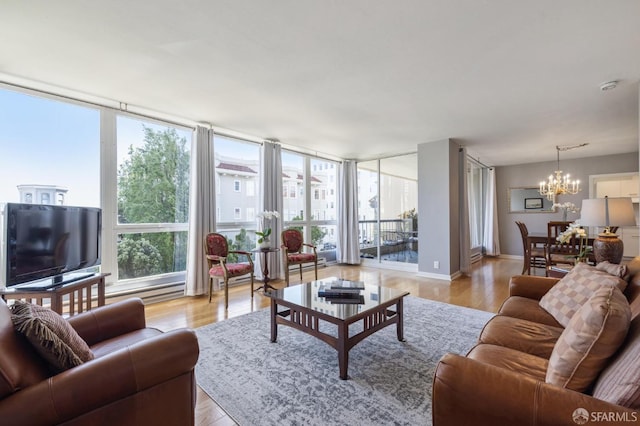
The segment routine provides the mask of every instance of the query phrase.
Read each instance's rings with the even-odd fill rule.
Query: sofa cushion
[[[563,327],[551,314],[541,307],[538,300],[520,296],[509,296],[503,303],[499,310],[499,315],[517,318],[556,327]]]
[[[146,327],[141,329],[132,331],[109,339],[104,340],[91,346],[91,350],[96,358],[104,356],[126,347],[133,345],[139,342],[147,340],[155,336],[163,334],[160,330],[154,328]]]
[[[17,391],[25,388],[46,379],[50,374],[46,364],[21,334],[16,331],[12,321],[10,309],[6,304],[4,300],[0,299],[0,399],[4,398]]]
[[[597,270],[605,272],[611,275],[616,276],[620,278],[625,278],[627,274],[627,266],[623,264],[615,264],[608,261],[604,261],[597,264],[596,267]]]
[[[548,362],[546,359],[505,347],[488,344],[478,344],[470,350],[466,357],[491,365],[512,371],[522,375],[527,376],[539,381],[544,381],[545,376],[548,366]]]
[[[606,362],[618,349],[624,340],[628,331],[631,313],[628,302],[620,290],[614,286],[605,286],[598,289],[576,313],[572,318],[558,340],[551,355],[546,376],[546,382],[580,392],[587,390],[604,367]]]
[[[615,404],[634,409],[640,409],[640,317],[636,317],[632,322],[625,342],[619,351],[608,365],[603,371],[595,384],[593,392],[593,397]]]
[[[54,371],[62,371],[81,364],[94,358],[93,354],[86,343],[81,339],[77,333],[62,316],[48,308],[20,301],[16,301],[11,307],[13,323],[17,331],[23,334],[40,355],[51,365]]]
[[[540,299],[540,306],[554,317],[562,326],[566,327],[573,316],[597,289],[603,286],[617,286],[622,292],[627,285],[626,281],[616,276],[611,275],[585,263],[578,263],[572,270],[555,285]]]
[[[522,319],[509,317],[501,315],[497,315],[487,322],[482,331],[480,337],[480,342],[509,348],[547,359],[549,358],[558,339],[563,332],[563,328],[548,325]]]

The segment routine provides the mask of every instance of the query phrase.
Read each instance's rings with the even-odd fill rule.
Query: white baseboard
[[[418,271],[417,276],[422,277],[436,279],[440,280],[451,281],[462,275],[459,271],[454,273],[454,274],[449,275],[445,274],[437,274],[426,272],[422,272]]]

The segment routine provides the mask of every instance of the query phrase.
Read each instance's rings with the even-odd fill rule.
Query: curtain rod
[[[468,159],[485,168],[492,169],[493,169],[493,166],[489,166],[483,163],[478,159],[473,158],[471,155],[467,154]],[[460,150],[461,152],[461,149]]]
[[[28,87],[23,85],[0,80],[0,84],[37,94],[45,95],[46,97],[66,100],[74,103],[88,105],[100,108],[105,108],[137,116],[144,118],[190,129],[195,131],[196,125],[178,121],[174,119],[160,117],[137,111],[133,110],[129,110],[129,103],[105,99],[103,102],[87,100],[42,89]],[[92,97],[97,98],[97,96],[86,95]],[[108,104],[113,103],[113,105]],[[162,115],[162,113],[157,114]]]

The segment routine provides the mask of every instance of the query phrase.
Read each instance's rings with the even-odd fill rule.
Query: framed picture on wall
[[[543,199],[541,198],[525,198],[524,201],[524,208],[527,209],[541,209],[543,206]]]

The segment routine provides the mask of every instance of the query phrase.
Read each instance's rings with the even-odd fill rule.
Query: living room
[[[418,213],[410,251],[405,240],[385,260],[381,241],[374,245],[374,259],[368,259],[358,247],[356,261],[367,273],[421,278],[411,292],[438,300],[468,276],[492,290],[472,292],[474,300],[448,300],[455,304],[496,312],[508,293],[508,276],[521,270],[522,244],[514,221],[525,221],[535,233],[546,230],[546,222],[560,218],[561,212],[512,212],[508,204],[509,189],[534,187],[558,168],[556,147],[586,146],[560,152],[558,167],[581,181],[581,192],[558,199],[578,205],[592,196],[591,177],[639,172],[638,138],[639,59],[635,53],[637,4],[623,1],[614,11],[599,2],[544,3],[535,5],[461,4],[433,1],[390,5],[359,2],[350,5],[221,3],[184,5],[131,5],[126,2],[80,7],[70,2],[2,5],[1,25],[14,42],[0,45],[0,102],[3,112],[0,140],[5,154],[0,167],[11,171],[3,184],[1,202],[20,202],[18,185],[43,184],[64,192],[66,204],[100,207],[103,211],[102,270],[107,276],[107,303],[143,294],[151,316],[180,305],[170,319],[157,319],[160,328],[187,325],[183,316],[190,299],[207,299],[208,279],[203,266],[197,286],[185,298],[187,259],[168,265],[163,261],[137,281],[124,275],[118,245],[123,236],[157,234],[158,224],[117,221],[135,212],[123,211],[118,184],[126,149],[130,128],[176,129],[176,140],[191,139],[197,127],[213,130],[214,152],[227,139],[254,152],[249,157],[259,174],[260,144],[272,141],[311,168],[315,161],[338,165],[346,161],[376,164],[382,170],[386,159],[411,157],[406,180],[412,180],[413,203],[379,219],[400,221],[399,215],[414,208]],[[496,237],[488,253],[498,257],[465,267],[466,248],[460,246],[458,150],[462,148],[478,164],[495,172]],[[268,306],[264,297],[250,298],[246,279],[230,287],[229,309],[225,311],[223,291],[217,286],[212,303],[201,308],[209,323]],[[338,233],[339,219],[316,220],[309,185],[302,226],[311,240],[314,226]],[[163,233],[185,236],[190,228],[184,208],[163,222]],[[24,99],[43,100],[61,105],[56,113],[44,115]],[[496,285],[478,275],[486,265],[507,270]],[[328,261],[319,273],[345,274],[353,268]],[[44,135],[30,145],[23,136],[37,127]],[[61,183],[51,178],[73,169],[78,174]],[[321,242],[335,258],[338,239]],[[75,121],[63,121],[68,111],[80,107]],[[234,223],[233,217],[212,227],[221,229]],[[25,129],[22,136],[8,133],[10,127]],[[131,243],[133,256],[145,248]],[[73,201],[81,191],[90,201]],[[602,89],[602,84],[614,81],[618,87]],[[312,271],[305,268],[304,279],[313,279]],[[269,209],[256,203],[253,213]],[[249,172],[233,169],[233,177]],[[150,302],[169,298],[176,300],[155,304]],[[68,150],[50,149],[68,143]],[[139,291],[138,283],[146,285],[145,294]],[[296,215],[287,213],[289,224]],[[359,202],[366,207],[370,198]]]

